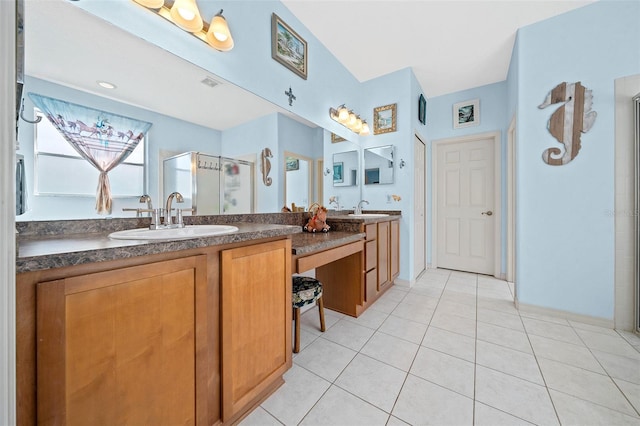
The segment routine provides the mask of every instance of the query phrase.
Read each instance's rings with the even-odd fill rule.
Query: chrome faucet
[[[151,197],[149,195],[145,194],[141,196],[139,200],[140,203],[147,203],[147,208],[150,212],[151,211],[153,210]]]
[[[176,224],[173,224],[172,215],[172,202],[175,197],[177,203],[181,203],[184,202],[183,196],[178,192],[172,192],[168,197],[166,203],[165,215],[164,222],[164,227],[182,227],[185,225],[179,219]],[[179,210],[177,216],[180,219],[181,219],[181,213]]]
[[[146,209],[142,208],[125,208],[121,209],[124,211],[135,211],[136,213],[136,217],[141,217],[142,212],[143,213],[153,213],[154,211],[152,204],[151,198],[150,196],[145,194],[145,195],[140,196],[139,201],[141,203],[147,203],[147,207]]]
[[[354,207],[354,213],[358,215],[361,214],[362,214],[362,204],[365,203],[368,205],[370,203],[364,199],[360,201],[356,207]]]

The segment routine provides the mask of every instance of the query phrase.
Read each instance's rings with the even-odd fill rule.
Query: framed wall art
[[[272,58],[280,63],[302,78],[306,80],[308,72],[307,66],[308,60],[308,53],[307,42],[300,36],[274,13],[272,16]]]
[[[418,117],[420,122],[424,125],[426,125],[426,101],[425,97],[421,94],[419,97],[418,108]]]
[[[331,135],[331,141],[332,143],[336,143],[346,141],[346,139],[332,132]]]
[[[456,129],[476,126],[480,124],[480,119],[479,98],[474,100],[471,100],[457,103],[453,105],[453,128]]]
[[[286,160],[286,171],[292,171],[299,170],[299,158],[287,157]]]
[[[396,125],[397,121],[396,114],[397,104],[392,104],[388,105],[374,108],[373,117],[374,131],[374,135],[379,134],[391,132],[395,132],[397,130]]]
[[[344,177],[343,173],[344,163],[342,162],[334,162],[333,165],[333,182],[336,183],[343,183],[344,181]]]

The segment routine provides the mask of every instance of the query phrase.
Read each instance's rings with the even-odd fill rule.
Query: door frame
[[[427,151],[428,147],[424,137],[423,137],[415,131],[413,142],[414,146],[412,147],[415,153],[416,138],[424,147],[424,151],[423,164],[424,172],[422,176],[423,182],[423,193],[422,197],[423,203],[422,207],[425,217],[428,211],[427,188]],[[417,271],[415,267],[415,256],[414,259],[414,271],[413,269],[414,280],[417,280],[428,268],[428,258],[427,247],[428,235],[427,218],[424,217],[422,241],[423,247],[423,264],[424,268],[420,271]],[[415,251],[416,243],[416,236],[414,232],[413,238],[414,240],[413,246]],[[415,204],[413,212],[415,215]],[[414,226],[415,224],[415,216],[414,218]]]
[[[516,227],[515,223],[516,217],[516,140],[517,136],[516,125],[516,116],[514,115],[511,120],[507,132],[507,153],[506,157],[507,167],[507,174],[506,178],[507,184],[507,209],[506,252],[506,281],[514,283],[514,297],[517,301],[517,286],[515,285],[516,277],[516,252],[515,254]]]
[[[437,215],[438,197],[438,158],[437,151],[439,147],[448,144],[468,142],[473,140],[482,139],[491,139],[493,143],[494,153],[494,203],[493,210],[495,219],[494,234],[494,262],[493,275],[497,278],[504,278],[501,273],[501,254],[502,214],[501,201],[502,197],[501,190],[502,175],[501,170],[501,131],[494,131],[451,138],[440,139],[432,141],[432,156],[431,154],[432,178],[431,187],[432,195],[431,224],[432,268],[438,268],[437,255],[438,251],[437,230],[438,219]]]

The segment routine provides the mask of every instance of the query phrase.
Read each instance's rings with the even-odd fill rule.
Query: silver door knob
[[[482,215],[492,216],[493,212],[491,211],[485,211],[487,212],[482,212]]]

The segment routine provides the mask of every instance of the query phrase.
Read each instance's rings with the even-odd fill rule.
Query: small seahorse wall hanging
[[[554,147],[546,149],[542,155],[544,162],[550,165],[565,165],[576,157],[581,147],[581,134],[589,131],[596,119],[597,113],[591,110],[593,99],[592,91],[585,88],[580,82],[572,83],[561,82],[547,96],[544,102],[538,108],[542,109],[554,104],[563,103],[561,107],[554,111],[549,119],[547,127],[552,136],[565,146],[563,154],[561,149]]]
[[[271,168],[271,164],[268,158],[273,158],[272,151],[268,148],[264,148],[261,153],[261,163],[260,165],[263,179],[263,183],[267,186],[271,186],[272,182],[272,178],[268,176]]]

